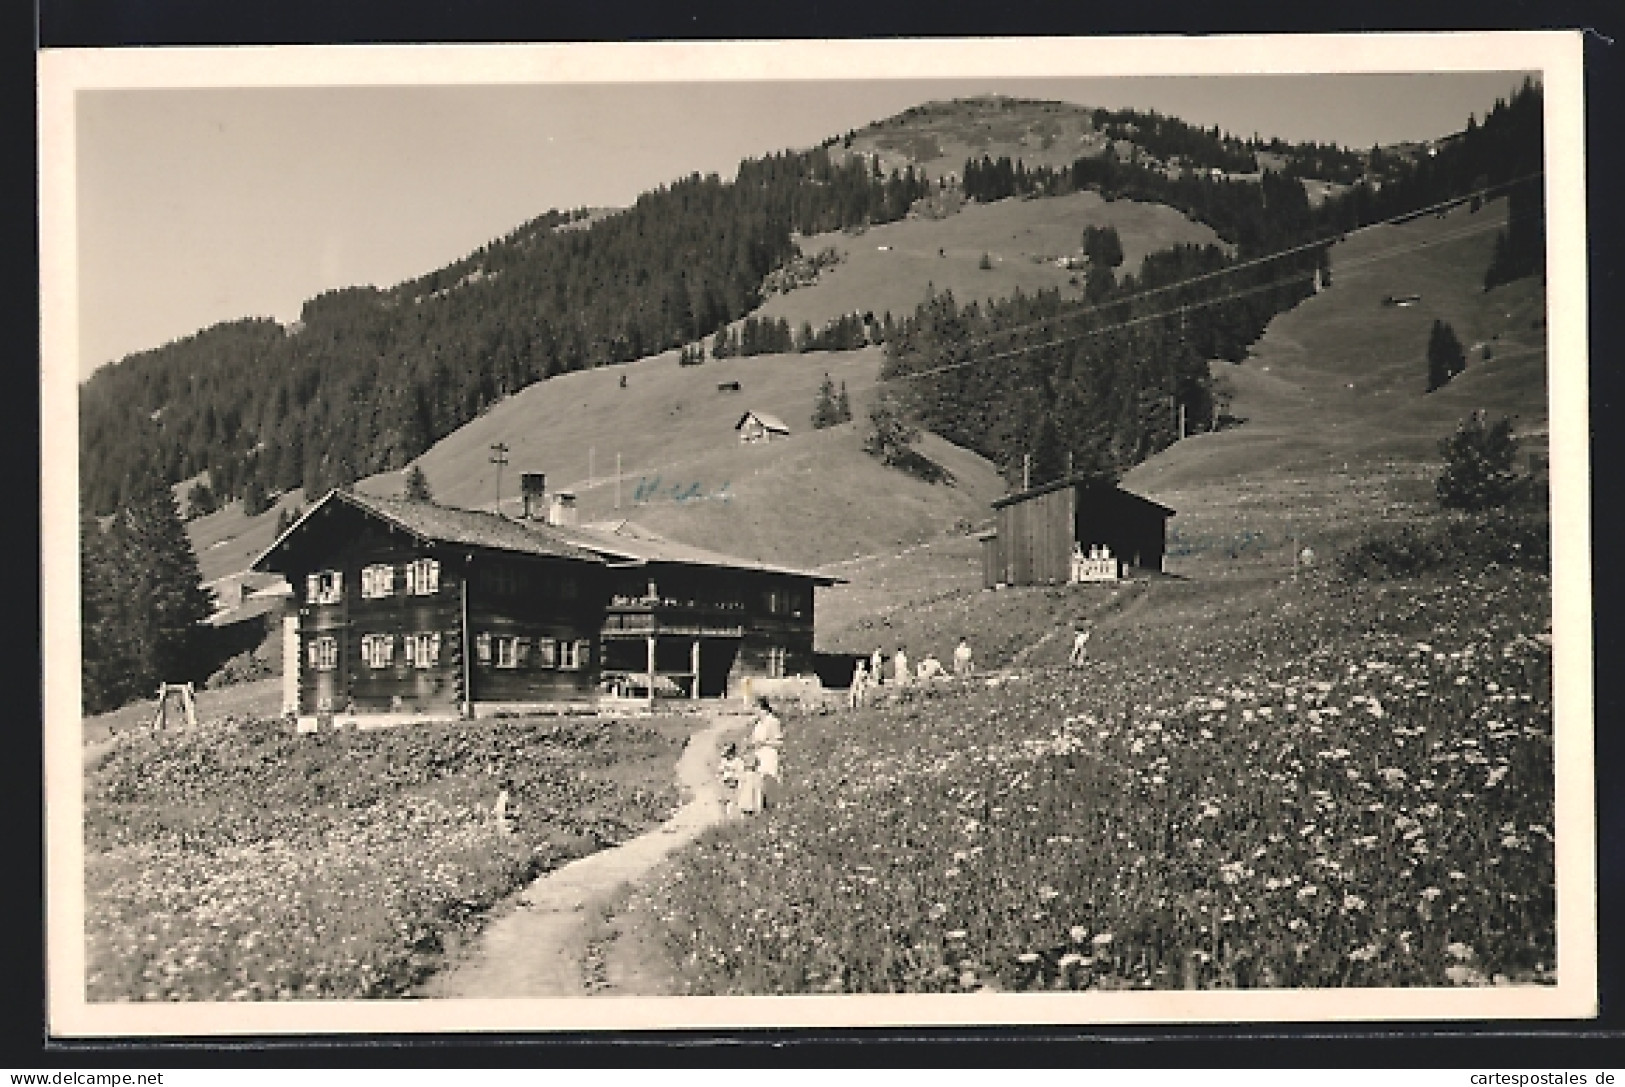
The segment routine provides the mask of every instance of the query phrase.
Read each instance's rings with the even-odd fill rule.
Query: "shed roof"
[[[749,419],[753,417],[766,429],[770,431],[786,434],[790,433],[790,428],[776,416],[766,413],[752,410],[744,413],[736,424],[735,429],[741,429]]]
[[[556,527],[552,530],[576,545],[609,558],[638,563],[663,563],[728,568],[789,575],[808,579],[825,586],[842,583],[844,579],[814,570],[745,559],[674,541],[628,520],[600,522],[578,527]]]
[[[1124,489],[1118,485],[1083,476],[1071,476],[1001,498],[992,502],[992,508],[1000,509],[1069,487],[1075,487],[1086,492],[1098,493],[1113,492],[1135,502],[1154,509],[1165,517],[1174,516],[1176,511],[1159,503]]]
[[[322,511],[337,506],[349,506],[414,536],[424,542],[476,547],[491,550],[596,563],[604,561],[597,553],[580,548],[558,536],[552,527],[518,522],[495,514],[403,499],[364,495],[351,491],[333,490],[313,506],[250,565],[253,570],[274,569],[267,561]]]

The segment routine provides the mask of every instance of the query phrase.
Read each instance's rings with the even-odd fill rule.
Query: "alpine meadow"
[[[347,285],[310,297],[296,321],[232,320],[102,366],[79,387],[86,1000],[93,1002],[834,994],[1555,988],[1559,981],[1544,87],[1509,72],[1503,96],[1430,139],[1369,146],[1235,134],[1154,111],[995,94],[929,101],[805,148],[747,157],[731,177],[682,171],[625,207],[549,209],[456,261],[391,286]]]

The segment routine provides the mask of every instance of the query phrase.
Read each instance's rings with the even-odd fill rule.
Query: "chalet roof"
[[[578,547],[559,536],[553,527],[515,521],[492,513],[460,509],[412,500],[365,495],[352,491],[331,490],[250,565],[253,570],[271,569],[267,561],[292,537],[301,531],[320,511],[333,505],[348,505],[411,534],[423,542],[477,547],[491,550],[596,563],[603,561],[598,554]]]
[[[1119,486],[1083,476],[1071,476],[1001,498],[992,502],[992,508],[999,509],[1069,487],[1076,487],[1087,492],[1114,492],[1132,501],[1154,509],[1165,517],[1174,516],[1176,511],[1159,503],[1124,489]]]
[[[773,432],[787,434],[791,433],[789,427],[776,416],[766,413],[752,410],[744,413],[736,424],[735,430],[741,429],[749,419],[753,417],[766,429]]]
[[[637,563],[664,563],[728,568],[789,575],[808,579],[825,586],[841,583],[844,579],[813,570],[744,559],[675,541],[629,521],[599,522],[577,527],[551,526],[550,530],[578,546],[608,558]]]

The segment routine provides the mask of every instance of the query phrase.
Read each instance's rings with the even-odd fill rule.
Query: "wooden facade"
[[[1066,479],[995,501],[996,533],[983,539],[984,586],[1062,584],[1071,581],[1073,548],[1107,547],[1125,567],[1159,572],[1163,569],[1167,520],[1175,511],[1116,486],[1079,479]]]
[[[694,698],[729,693],[748,675],[779,676],[813,671],[813,587],[837,580],[810,572],[742,562],[642,534],[512,521],[497,515],[333,491],[255,561],[254,568],[283,574],[294,588],[298,681],[285,684],[301,717],[325,712],[468,715],[492,708],[590,700],[602,693],[679,693]]]

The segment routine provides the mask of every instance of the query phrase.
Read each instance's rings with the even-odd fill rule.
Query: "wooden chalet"
[[[601,628],[602,678],[623,691],[681,693],[693,698],[734,693],[746,677],[780,678],[814,673],[814,589],[838,583],[838,578],[794,568],[739,559],[670,540],[624,521],[576,528],[559,526],[552,531],[571,544],[600,556],[608,565],[608,591]]]
[[[992,503],[996,518],[995,531],[982,535],[984,584],[988,588],[1004,585],[1064,584],[1078,579],[1078,569],[1098,569],[1101,563],[1111,563],[1114,577],[1133,569],[1162,572],[1166,545],[1166,521],[1176,511],[1113,484],[1072,476],[1000,499]]]
[[[681,694],[693,698],[734,692],[747,677],[811,673],[814,588],[839,580],[813,572],[749,562],[677,544],[628,525],[576,527],[336,490],[317,503],[253,563],[253,570],[283,574],[294,589],[285,627],[284,709],[306,718],[323,713],[470,716],[553,703],[588,703],[613,694]]]
[[[740,432],[740,442],[745,443],[769,442],[776,437],[784,438],[790,436],[790,428],[776,416],[764,412],[748,411],[742,415],[735,428]]]

